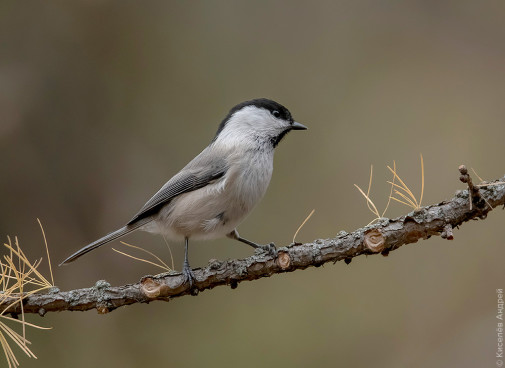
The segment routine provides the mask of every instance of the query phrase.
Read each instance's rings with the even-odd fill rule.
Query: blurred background
[[[391,176],[386,167],[396,161],[398,172],[418,196],[421,188],[419,153],[424,154],[425,182],[423,205],[450,199],[456,190],[466,188],[458,179],[458,165],[465,164],[487,180],[504,176],[505,8],[504,1],[148,1],[0,2],[0,199],[0,237],[18,236],[22,247],[32,260],[45,255],[42,236],[35,219],[40,218],[46,231],[54,266],[77,249],[126,223],[157,189],[208,144],[222,119],[233,105],[250,98],[269,97],[285,105],[310,130],[290,134],[277,149],[274,176],[264,199],[239,229],[242,236],[264,243],[289,244],[296,229],[313,208],[317,211],[296,237],[299,242],[334,236],[341,230],[353,231],[374,219],[353,183],[367,189],[370,165],[374,165],[374,181],[371,196],[380,210],[386,206]],[[350,265],[339,263],[241,284],[236,291],[224,286],[194,297],[121,308],[108,315],[68,312],[29,317],[30,321],[54,328],[50,331],[27,330],[38,360],[28,359],[15,347],[23,367],[198,367],[302,367],[311,366],[446,367],[494,366],[496,348],[496,288],[505,288],[503,228],[505,213],[498,208],[484,221],[470,222],[455,232],[452,243],[438,237],[403,247],[387,256],[356,257]],[[157,269],[121,256],[105,246],[68,266],[54,269],[57,286],[64,290],[91,286],[100,278],[116,285],[137,282],[142,275],[157,273]],[[191,266],[205,266],[210,258],[224,259],[250,256],[252,249],[227,239],[191,245]],[[146,247],[170,263],[170,255],[162,238],[139,232],[123,240]],[[411,210],[393,202],[385,216],[397,217]],[[183,262],[182,244],[171,243],[177,270]]]

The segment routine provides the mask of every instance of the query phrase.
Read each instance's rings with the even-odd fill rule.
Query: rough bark
[[[135,303],[148,303],[155,300],[168,301],[173,298],[193,294],[222,285],[228,285],[234,288],[242,281],[251,281],[278,273],[283,273],[343,260],[348,263],[355,257],[361,255],[381,254],[385,256],[405,244],[414,243],[421,239],[427,239],[435,235],[439,235],[448,240],[453,239],[453,229],[470,220],[485,219],[491,210],[499,206],[505,206],[505,177],[492,182],[478,185],[473,184],[464,166],[460,166],[461,181],[468,184],[469,190],[458,191],[451,200],[427,206],[394,219],[381,219],[375,224],[358,229],[351,233],[341,232],[334,238],[316,240],[310,243],[292,245],[278,249],[277,258],[265,253],[257,253],[247,258],[224,261],[211,260],[206,267],[193,270],[196,280],[193,290],[185,283],[180,273],[144,276],[138,283],[115,287],[102,280],[97,282],[94,287],[60,292],[56,287],[44,294],[35,294],[24,299],[24,313],[38,313],[43,316],[46,312],[61,311],[84,311],[96,308],[99,313],[107,313],[119,307]],[[19,302],[7,310],[6,313],[21,313]],[[13,300],[6,300],[0,305],[0,309],[10,304]]]

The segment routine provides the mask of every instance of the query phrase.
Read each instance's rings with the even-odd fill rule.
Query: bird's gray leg
[[[192,289],[195,278],[195,277],[191,268],[189,264],[188,257],[189,240],[186,236],[185,241],[185,256],[184,260],[182,273],[184,277],[185,281],[189,283],[190,289]]]
[[[233,231],[226,235],[230,238],[237,240],[246,244],[256,249],[261,249],[267,252],[274,257],[277,255],[277,251],[274,243],[272,243],[265,245],[258,244],[241,237],[236,229],[233,230]]]

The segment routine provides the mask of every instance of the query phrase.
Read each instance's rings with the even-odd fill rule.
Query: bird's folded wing
[[[203,155],[199,155],[189,164],[182,170],[167,182],[141,209],[126,225],[130,225],[157,212],[163,206],[179,195],[199,189],[212,183],[223,176],[227,170],[227,165],[225,160],[215,160],[211,161],[199,159]]]

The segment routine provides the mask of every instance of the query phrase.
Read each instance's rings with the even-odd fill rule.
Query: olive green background
[[[488,180],[504,176],[505,6],[504,1],[109,1],[1,2],[0,7],[0,237],[17,235],[25,252],[34,259],[46,255],[36,217],[42,219],[55,265],[83,245],[124,224],[159,187],[208,144],[222,118],[233,105],[247,99],[266,96],[283,104],[310,130],[290,133],[277,149],[274,174],[267,195],[239,229],[242,235],[258,242],[290,243],[296,229],[313,208],[317,211],[298,235],[299,242],[325,238],[366,225],[373,217],[353,183],[366,189],[371,164],[375,165],[372,198],[382,211],[388,199],[390,174],[386,167],[396,161],[399,173],[417,195],[420,191],[420,152],[424,157],[426,178],[423,204],[438,203],[464,188],[456,168],[463,163]],[[451,243],[438,237],[401,248],[388,256],[357,257],[350,265],[339,263],[241,284],[235,291],[223,286],[195,297],[125,307],[104,316],[94,313],[52,313],[43,318],[29,315],[30,321],[54,328],[50,331],[27,330],[38,361],[18,354],[23,367],[368,367],[495,367],[497,288],[505,288],[503,225],[505,213],[499,208],[485,220],[464,224]],[[109,244],[68,266],[54,269],[57,286],[64,290],[91,286],[101,278],[117,286],[159,271],[114,253]],[[191,266],[205,266],[210,258],[224,259],[249,256],[252,249],[226,239],[191,244]],[[147,248],[169,261],[170,256],[161,237],[138,233],[124,239]],[[394,217],[407,213],[409,208],[393,202],[385,216]],[[177,270],[183,257],[181,244],[171,243]]]

